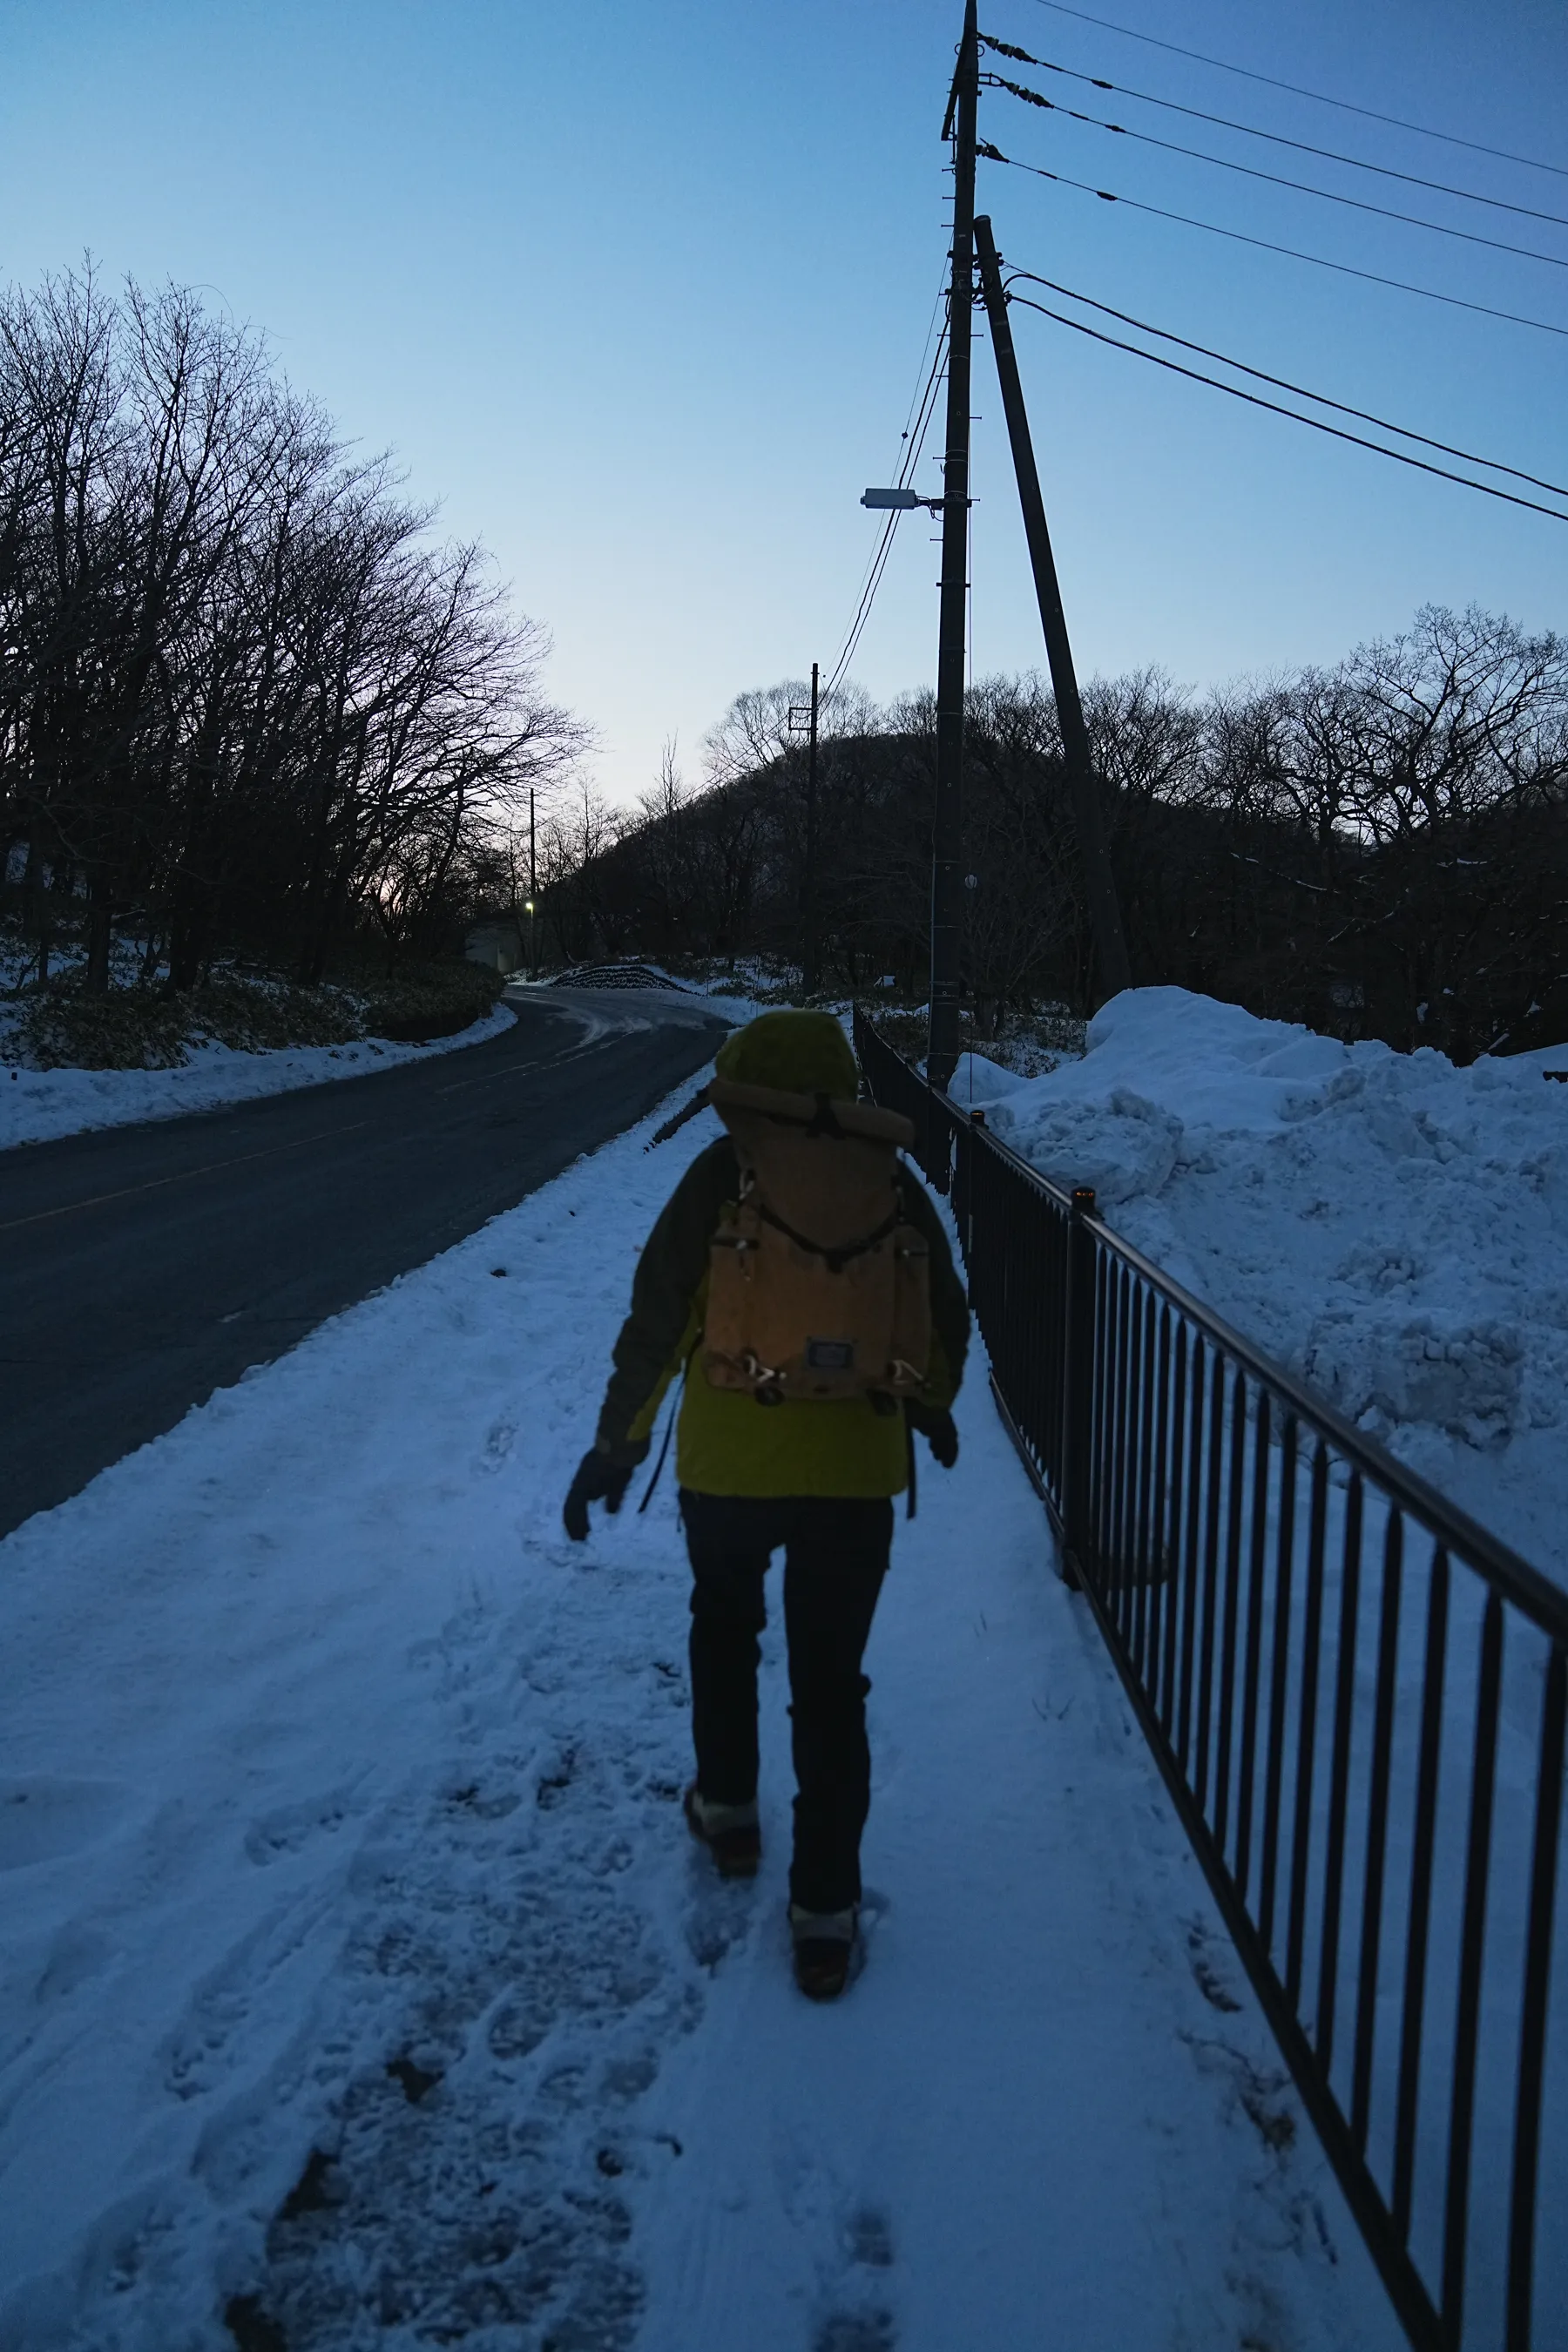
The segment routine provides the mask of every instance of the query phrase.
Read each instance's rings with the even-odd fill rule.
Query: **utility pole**
[[[812,663],[808,751],[805,877],[805,914],[803,980],[804,992],[808,997],[816,993],[819,984],[816,892],[818,746],[819,665]]]
[[[531,976],[536,982],[538,978],[536,845],[535,819],[535,791],[531,786],[530,794],[530,889],[528,906],[530,923],[530,939],[529,942]]]
[[[812,664],[810,704],[789,706],[787,717],[790,734],[807,733],[808,740],[805,855],[802,896],[802,987],[806,995],[814,994],[819,983],[816,914],[816,817],[817,812],[819,665]]]
[[[999,260],[988,215],[974,222],[979,267],[1061,732],[1069,791],[1074,809],[1099,972],[1106,997],[1132,985],[1116,889],[1103,833],[1089,741],[1011,333]]]
[[[942,136],[954,138],[953,224],[948,328],[948,392],[943,494],[936,720],[936,778],[933,816],[930,1010],[927,1069],[932,1082],[946,1087],[958,1059],[963,897],[963,769],[967,592],[971,362],[973,287],[973,220],[979,58],[976,0],[966,0],[963,36]]]

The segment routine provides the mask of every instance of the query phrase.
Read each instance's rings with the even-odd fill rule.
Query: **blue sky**
[[[659,0],[529,1],[279,0],[0,0],[0,278],[25,283],[91,250],[108,273],[191,281],[270,335],[280,363],[365,446],[391,446],[452,531],[483,536],[524,608],[554,634],[549,688],[600,730],[599,786],[618,800],[644,787],[670,733],[695,773],[701,735],[735,693],[834,658],[876,530],[858,495],[893,467],[946,246],[942,114],[962,10],[955,0]],[[1159,666],[1200,685],[1339,656],[1358,639],[1401,627],[1422,602],[1479,603],[1537,626],[1568,625],[1568,530],[1365,457],[1016,312],[1015,328],[1080,669]],[[1568,341],[1361,285],[984,165],[980,194],[1005,257],[1159,324],[1449,441],[1568,481]],[[1568,14],[1557,1],[1100,0],[1118,21],[1310,86],[1567,165]],[[1568,326],[1568,271],[1382,224],[986,96],[981,131],[1008,152],[1146,201]],[[1024,0],[985,0],[982,27],[1066,67],[1567,216],[1568,179],[1510,166],[1237,80]],[[977,671],[1037,665],[1039,643],[987,347],[976,347],[973,646]],[[1568,230],[1399,188],[1051,80],[1050,92],[1113,119],[1568,257]],[[904,525],[854,672],[879,697],[929,680],[934,666],[936,551],[921,517]]]

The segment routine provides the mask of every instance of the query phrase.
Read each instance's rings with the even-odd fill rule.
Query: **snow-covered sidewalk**
[[[337,2352],[450,2342],[529,2352],[963,2352],[976,2347],[1394,2348],[1400,2339],[1083,1609],[1051,1573],[1047,1527],[974,1370],[962,1400],[959,1471],[924,1475],[919,1519],[900,1531],[868,1661],[876,1767],[867,1971],[839,2009],[814,2011],[789,1987],[783,1927],[788,1783],[779,1638],[768,1635],[763,1876],[752,1888],[720,1887],[683,1829],[686,1579],[671,1486],[576,1549],[559,1528],[561,1494],[591,1426],[636,1248],[708,1121],[645,1156],[655,1117],[457,1248],[332,1323],[0,1545],[0,1624],[8,1692],[0,1731],[0,2340],[13,2352],[231,2352],[233,2345]]]

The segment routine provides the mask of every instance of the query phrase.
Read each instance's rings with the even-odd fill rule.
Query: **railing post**
[[[1090,1468],[1095,1342],[1096,1257],[1094,1242],[1084,1220],[1095,1211],[1095,1193],[1091,1187],[1076,1187],[1072,1192],[1068,1239],[1066,1307],[1063,1328],[1062,1567],[1063,1580],[1074,1588],[1081,1583],[1092,1547]]]
[[[952,1173],[950,1201],[960,1240],[961,1250],[966,1266],[972,1262],[973,1244],[973,1171],[971,1150],[971,1128],[966,1125],[953,1127],[951,1137]]]
[[[928,1078],[924,1100],[924,1131],[926,1173],[932,1188],[940,1196],[950,1197],[952,1192],[953,1173],[953,1147],[950,1123],[936,1090]]]

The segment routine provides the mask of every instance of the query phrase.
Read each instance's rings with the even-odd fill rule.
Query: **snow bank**
[[[957,1098],[984,1106],[993,1132],[1059,1182],[1093,1184],[1110,1223],[1265,1349],[1306,1377],[1347,1414],[1551,1574],[1568,1583],[1568,1087],[1543,1082],[1542,1070],[1568,1066],[1566,1047],[1457,1067],[1434,1049],[1403,1055],[1376,1042],[1351,1045],[1173,987],[1122,993],[1091,1022],[1085,1057],[1026,1083],[974,1056],[955,1084]]]
[[[516,1015],[500,1003],[489,1013],[456,1034],[421,1045],[366,1040],[335,1045],[245,1052],[212,1043],[187,1048],[187,1060],[181,1067],[153,1070],[0,1069],[0,1149],[95,1129],[178,1117],[422,1059],[487,1041],[510,1028]]]

